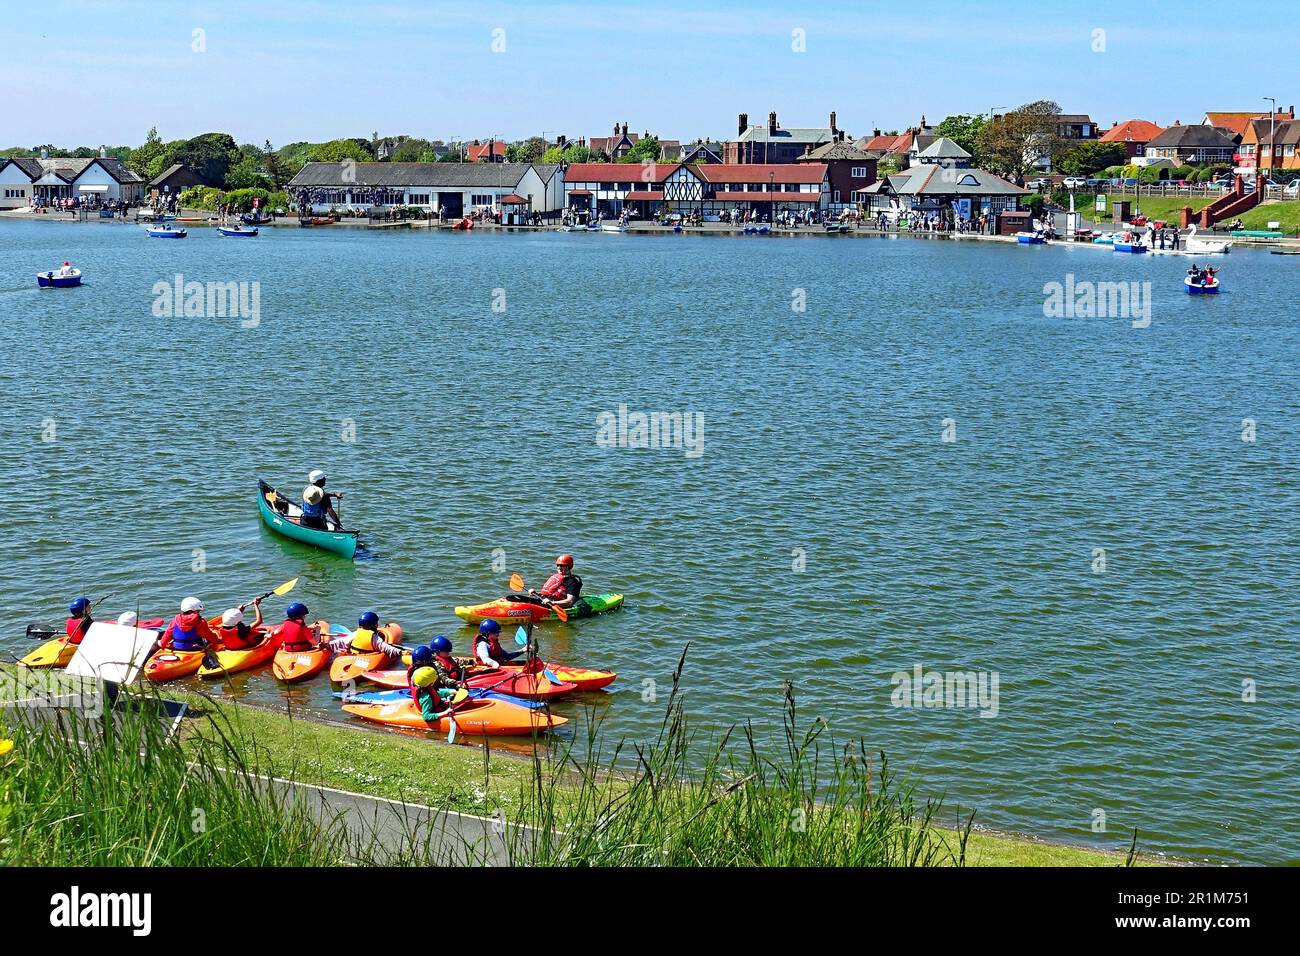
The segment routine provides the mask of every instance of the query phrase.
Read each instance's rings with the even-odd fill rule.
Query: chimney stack
[[[100,158],[107,158],[106,146],[102,145],[99,152]]]
[[[873,138],[882,136],[880,128],[874,128],[873,133]]]
[[[622,135],[626,136],[628,131],[628,125],[625,121],[622,125]]]
[[[769,135],[775,135],[778,128],[777,121],[777,115],[775,111],[771,111],[769,114],[768,125],[768,129]]]
[[[748,127],[748,114],[743,112],[738,115],[738,135],[743,135]]]
[[[836,116],[836,111],[830,111],[830,120],[829,124],[832,135],[834,139],[837,131]]]

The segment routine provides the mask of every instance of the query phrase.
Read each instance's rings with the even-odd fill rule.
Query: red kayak
[[[490,689],[513,696],[536,700],[555,698],[578,690],[577,684],[566,682],[553,682],[540,672],[526,673],[523,668],[503,667],[498,670],[489,670],[470,673],[465,682],[467,687]]]

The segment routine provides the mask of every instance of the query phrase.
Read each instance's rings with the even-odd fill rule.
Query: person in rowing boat
[[[473,653],[475,662],[494,670],[500,669],[501,665],[522,655],[526,651],[507,652],[500,643],[500,624],[495,620],[489,619],[482,622],[473,643]]]
[[[68,277],[74,271],[70,265],[70,261],[64,261],[57,273],[58,276],[62,278]]]
[[[222,613],[221,623],[216,632],[224,648],[228,650],[248,649],[259,644],[263,637],[256,632],[263,622],[261,607],[261,598],[256,598],[253,603],[255,610],[255,619],[251,626],[244,622],[244,606],[229,609]]]
[[[326,492],[324,486],[328,476],[322,471],[318,469],[313,471],[308,475],[309,483],[303,491],[302,525],[306,527],[329,530],[328,521],[333,521],[335,527],[341,527],[341,521],[333,503],[342,497],[342,493]]]
[[[319,645],[321,638],[318,628],[306,626],[305,619],[308,613],[308,607],[300,602],[293,602],[286,609],[286,620],[279,625],[279,630],[282,641],[281,646],[283,650],[294,652],[302,652],[313,650]]]
[[[69,616],[65,624],[65,631],[70,643],[77,646],[81,643],[93,622],[91,601],[83,596],[75,599],[69,604]]]
[[[541,604],[549,607],[556,606],[568,608],[574,605],[579,598],[582,586],[582,579],[573,573],[574,558],[568,554],[562,554],[556,560],[556,572],[545,583],[541,589],[529,589],[527,595],[521,596],[511,595],[514,598]]]
[[[199,651],[218,643],[218,638],[202,615],[203,603],[195,597],[187,597],[181,602],[180,611],[168,625],[159,642],[160,647],[180,651]]]

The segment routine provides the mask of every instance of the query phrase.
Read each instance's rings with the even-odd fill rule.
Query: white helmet
[[[312,484],[307,486],[303,492],[303,499],[308,503],[314,505],[320,503],[324,496],[322,489],[316,485]]]
[[[315,484],[326,480],[327,477],[325,472],[316,468],[310,472],[308,476],[309,483]]]
[[[185,597],[181,603],[180,608],[182,613],[198,611],[203,611],[203,604],[197,597]]]
[[[138,618],[136,612],[131,611],[121,613],[117,619],[117,625],[132,627],[136,625]]]
[[[229,628],[237,625],[243,622],[244,618],[243,612],[238,608],[232,608],[223,612],[221,620],[222,626]]]

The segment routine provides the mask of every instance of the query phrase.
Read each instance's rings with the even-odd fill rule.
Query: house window
[[[489,206],[493,204],[493,196],[490,194],[472,194],[471,199],[471,204],[475,206]]]
[[[855,178],[865,178],[867,175],[866,167],[851,167],[851,176]]]
[[[840,191],[835,189],[833,193],[834,199],[833,197],[833,202],[837,204],[840,203]]]
[[[1294,156],[1294,145],[1286,145],[1284,148],[1284,156]]]
[[[616,184],[612,182],[602,182],[600,185],[600,190],[605,191],[614,191],[616,188]]]

